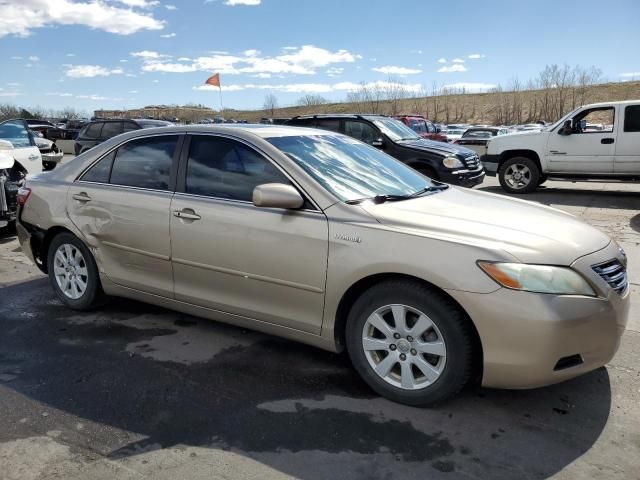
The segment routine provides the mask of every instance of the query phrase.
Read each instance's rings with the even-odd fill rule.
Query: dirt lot
[[[0,479],[173,479],[274,478],[329,479],[485,478],[497,479],[640,479],[640,255],[640,185],[551,183],[528,198],[574,213],[618,239],[629,255],[633,300],[630,323],[619,352],[609,365],[575,380],[535,391],[504,391],[470,388],[446,405],[426,410],[393,404],[374,395],[354,373],[344,355],[334,355],[280,339],[128,301],[116,300],[99,312],[81,315],[65,309],[54,297],[46,279],[26,260],[13,236],[0,237]],[[500,193],[494,179],[488,179],[480,189]]]

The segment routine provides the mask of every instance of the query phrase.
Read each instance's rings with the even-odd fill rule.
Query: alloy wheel
[[[54,267],[54,275],[58,286],[65,296],[76,301],[87,291],[88,276],[87,263],[81,251],[76,246],[66,243],[60,245],[55,252],[53,265]]]
[[[530,184],[532,176],[532,173],[528,166],[521,164],[515,163],[508,166],[504,174],[504,178],[506,183],[512,188],[518,190],[526,188]]]
[[[391,385],[408,390],[416,390],[428,387],[437,381],[443,372],[446,362],[446,347],[444,339],[440,331],[433,321],[424,313],[410,306],[399,304],[381,306],[366,319],[362,334],[362,346],[368,362],[378,376]]]

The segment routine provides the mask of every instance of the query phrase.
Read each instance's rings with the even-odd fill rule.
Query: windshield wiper
[[[347,200],[345,203],[352,205],[358,204],[368,200],[371,200],[375,204],[379,204],[391,201],[398,201],[405,200],[417,197],[423,194],[433,192],[445,190],[450,187],[446,184],[440,184],[438,185],[428,186],[410,194],[406,195],[381,194],[370,197],[358,198],[360,199]]]

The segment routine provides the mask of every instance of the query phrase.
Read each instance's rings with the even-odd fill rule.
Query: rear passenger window
[[[178,139],[177,135],[170,136],[159,136],[137,139],[126,143],[118,149],[113,165],[110,181],[113,184],[160,190],[168,190],[173,157]]]
[[[640,132],[640,105],[634,105],[628,106],[625,109],[624,132]]]
[[[290,184],[286,176],[279,171],[272,163],[254,150],[237,141],[224,138],[208,136],[193,136],[190,145],[185,188],[186,193],[237,200],[252,201],[253,191],[256,186],[267,183],[281,183]]]
[[[118,135],[122,133],[122,122],[108,122],[104,124],[102,129],[101,138],[108,139]]]
[[[337,119],[317,119],[317,126],[318,128],[327,130],[340,133],[339,132],[340,128],[339,125],[340,121]]]
[[[101,159],[88,170],[83,174],[80,180],[90,182],[104,183],[108,183],[112,164],[115,156],[115,150],[109,154]]]
[[[99,138],[100,136],[103,124],[102,122],[97,122],[95,123],[89,124],[83,136],[89,138]]]

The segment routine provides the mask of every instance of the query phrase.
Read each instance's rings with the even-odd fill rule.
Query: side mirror
[[[271,208],[298,209],[304,205],[304,200],[300,194],[293,186],[279,183],[261,184],[254,188],[253,193],[253,204],[258,207]]]
[[[572,127],[571,120],[566,120],[563,125],[559,130],[558,133],[561,135],[567,136],[571,134],[572,132]]]
[[[384,139],[381,137],[378,138],[371,142],[371,145],[377,148],[383,148],[384,146]]]
[[[435,129],[436,129],[436,133],[441,133],[442,131],[442,129],[440,127],[436,126]]]

